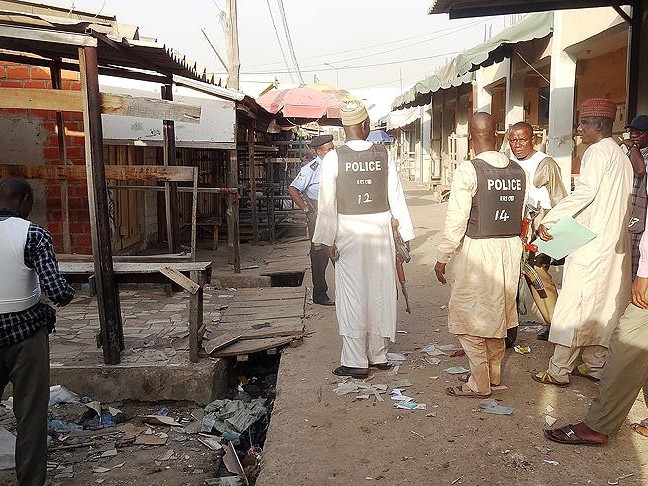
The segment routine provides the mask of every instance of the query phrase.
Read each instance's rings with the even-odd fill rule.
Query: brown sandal
[[[454,387],[448,387],[445,389],[445,393],[450,396],[456,397],[479,398],[483,399],[488,398],[491,394],[485,394],[487,395],[477,393],[469,389],[464,391],[463,386],[456,386]]]
[[[376,369],[386,371],[384,370],[389,370],[393,367],[392,366],[389,362],[385,362],[383,363],[379,363],[369,364],[369,367],[376,368]]]
[[[582,438],[576,434],[576,433],[573,429],[573,425],[572,424],[556,429],[545,429],[544,432],[545,437],[551,441],[558,443],[570,445],[576,445],[599,446],[603,445],[606,442],[598,442]]]
[[[562,388],[569,387],[569,382],[565,383],[560,382],[556,380],[550,375],[546,371],[542,371],[532,376],[533,380],[542,384],[547,384],[556,386]]]

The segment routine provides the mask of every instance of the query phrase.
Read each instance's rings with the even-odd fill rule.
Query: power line
[[[367,88],[378,86],[382,86],[394,83],[400,82],[402,79],[400,77],[397,79],[385,82],[377,83],[368,85],[358,86],[346,88],[346,89],[351,90]],[[403,79],[419,78],[426,75],[430,71],[425,71],[425,72],[418,74],[407,76],[402,78]]]
[[[304,59],[311,60],[329,57],[333,55],[342,54],[359,51],[365,51],[372,48],[384,46],[421,38],[422,37],[428,37],[431,33],[427,33],[419,35],[408,37],[401,39],[346,50],[330,52],[326,54],[315,55]],[[455,26],[435,31],[433,37],[420,41],[421,44],[441,37],[437,34],[442,34],[446,35],[464,30],[467,28],[475,26],[493,19],[493,17],[488,17],[466,24],[459,26]],[[260,67],[281,64],[280,60],[274,62],[255,64],[251,67]],[[392,51],[380,51],[373,54],[365,55],[369,57]],[[396,48],[392,50],[398,50],[409,47],[413,45],[418,45],[418,43]],[[345,62],[345,60],[339,60],[337,61],[331,61],[334,63]]]
[[[295,66],[300,82],[304,85],[304,80],[298,64],[298,62],[294,50],[288,25],[284,7],[283,4],[283,0],[277,0],[286,36],[288,43],[288,48]]]
[[[391,65],[409,62],[432,59],[457,54],[464,51],[455,51],[453,52],[448,52],[434,55],[408,59],[379,63],[359,65],[357,66],[349,66],[344,69],[358,69]],[[281,71],[273,70],[271,71],[250,71],[243,74],[284,74],[290,71]],[[334,69],[321,68],[319,69],[306,69],[300,71],[306,73],[317,72],[330,71]]]
[[[270,0],[266,0],[272,23],[276,36],[284,63],[288,72],[290,76],[291,82],[294,82],[294,80],[288,61],[286,57],[285,52],[281,43],[279,35],[269,1]]]

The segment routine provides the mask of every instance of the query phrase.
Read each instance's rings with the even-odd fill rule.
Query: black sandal
[[[341,376],[349,376],[355,378],[361,378],[359,379],[367,378],[369,374],[368,368],[355,368],[343,366],[340,366],[332,371],[334,375]]]

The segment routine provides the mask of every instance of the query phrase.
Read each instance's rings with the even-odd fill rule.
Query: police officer
[[[322,159],[328,152],[334,149],[333,136],[329,134],[315,136],[311,141],[310,146],[316,153],[316,157],[310,162],[304,165],[288,189],[288,193],[296,205],[306,213],[309,236],[312,240],[317,217],[317,203],[319,191],[320,172]],[[313,282],[313,302],[321,305],[331,306],[336,303],[328,297],[327,292],[328,288],[325,276],[329,258],[326,250],[311,244],[310,253],[312,278]]]

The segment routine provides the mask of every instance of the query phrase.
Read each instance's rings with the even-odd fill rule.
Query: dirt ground
[[[403,301],[399,303],[398,331],[397,341],[392,350],[407,355],[396,376],[377,371],[369,383],[389,385],[396,378],[407,378],[412,384],[404,393],[427,405],[427,410],[396,410],[387,394],[383,403],[372,399],[355,400],[356,392],[338,397],[333,391],[338,380],[330,371],[338,365],[340,345],[334,309],[317,306],[308,307],[307,331],[311,335],[300,348],[285,350],[282,357],[277,389],[277,398],[262,462],[262,470],[257,485],[356,485],[377,482],[386,485],[603,485],[608,484],[633,485],[648,484],[648,440],[631,431],[629,425],[648,416],[643,396],[639,397],[619,435],[602,448],[571,447],[549,442],[542,435],[548,409],[559,425],[581,421],[597,391],[597,384],[575,376],[569,388],[561,389],[532,382],[531,374],[545,369],[552,350],[551,344],[536,340],[536,332],[520,331],[517,344],[529,344],[532,353],[523,355],[508,349],[504,365],[503,382],[508,388],[492,395],[503,405],[516,408],[511,416],[490,415],[478,410],[479,400],[448,397],[443,390],[458,381],[443,370],[452,366],[469,366],[465,357],[440,356],[441,364],[433,366],[419,350],[428,344],[459,344],[446,328],[448,289],[436,283],[432,272],[447,205],[434,203],[429,191],[409,185],[407,193],[417,237],[413,246],[413,261],[406,266],[412,309],[412,315],[405,314]],[[332,271],[327,281],[333,282]]]

